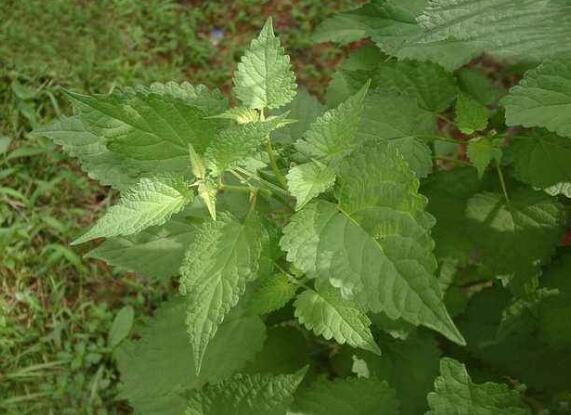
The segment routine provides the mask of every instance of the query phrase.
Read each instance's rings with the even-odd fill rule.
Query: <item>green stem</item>
[[[503,173],[499,164],[500,163],[496,163],[496,167],[500,181],[504,197],[509,208],[510,204],[510,201],[507,190],[506,184],[504,178]]]
[[[271,139],[268,135],[266,143],[266,151],[270,159],[270,164],[273,171],[276,177],[282,188],[287,189],[287,182],[286,178],[283,174],[279,168],[273,149]]]
[[[436,135],[417,135],[418,138],[423,139],[434,141],[436,140],[441,141],[452,143],[458,145],[463,143],[460,141],[445,137]]]

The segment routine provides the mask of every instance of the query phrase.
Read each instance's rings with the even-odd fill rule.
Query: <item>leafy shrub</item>
[[[349,42],[368,37],[375,43],[359,49],[343,63],[331,82],[324,105],[297,86],[289,63],[269,20],[242,58],[234,75],[236,106],[231,107],[219,92],[182,82],[121,89],[103,97],[69,93],[76,114],[38,130],[76,157],[90,176],[121,191],[121,200],[74,243],[109,238],[88,255],[158,280],[178,275],[179,292],[158,310],[153,320],[138,329],[139,339],[120,342],[115,352],[121,374],[122,394],[140,414],[328,414],[528,414],[541,410],[564,411],[571,389],[571,314],[571,263],[565,231],[571,184],[571,66],[569,45],[571,6],[561,1],[434,0],[430,1],[379,0],[330,18],[319,27],[315,39]],[[522,70],[529,67],[520,83],[508,91]]]

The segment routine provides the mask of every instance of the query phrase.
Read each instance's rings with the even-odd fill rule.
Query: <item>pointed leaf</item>
[[[478,140],[473,140],[469,142],[466,153],[468,157],[472,162],[478,171],[478,176],[481,178],[489,164],[493,161],[498,164],[501,162],[502,154],[501,149],[495,146],[489,138],[483,138]]]
[[[336,175],[334,170],[327,166],[316,161],[298,165],[290,169],[286,177],[290,193],[297,199],[296,210],[300,209],[318,195],[330,189],[334,184]]]
[[[472,134],[477,131],[484,130],[488,124],[488,111],[485,106],[484,106],[466,94],[460,94],[456,104],[456,117],[457,125],[460,131],[466,134]]]

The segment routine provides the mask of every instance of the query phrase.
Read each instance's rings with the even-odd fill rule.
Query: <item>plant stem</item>
[[[269,157],[270,161],[270,165],[276,177],[282,188],[287,189],[287,181],[285,177],[279,168],[273,148],[270,136],[269,134],[266,139],[266,151]],[[265,117],[263,109],[260,112],[260,120],[264,121]]]
[[[500,181],[504,197],[509,208],[510,204],[510,200],[508,194],[506,185],[502,171],[500,166],[499,163],[496,163],[496,168]]]

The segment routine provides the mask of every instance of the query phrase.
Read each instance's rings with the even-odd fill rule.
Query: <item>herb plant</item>
[[[307,414],[362,414],[413,415],[566,413],[571,391],[571,261],[565,232],[571,185],[571,4],[557,0],[377,0],[324,21],[315,34],[317,41],[351,42],[365,38],[373,40],[346,59],[332,79],[324,105],[297,86],[290,61],[268,21],[239,62],[234,77],[235,107],[219,92],[186,83],[171,83],[116,90],[109,95],[87,96],[69,92],[76,114],[38,130],[76,157],[90,177],[121,191],[121,200],[73,243],[108,238],[88,255],[156,280],[177,276],[179,294],[166,301],[149,321],[137,328],[138,338],[120,341],[115,351],[121,378],[121,395],[141,414]]]

